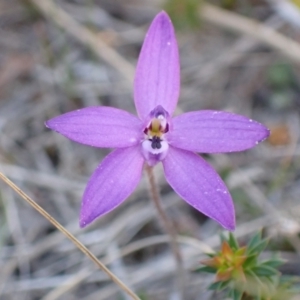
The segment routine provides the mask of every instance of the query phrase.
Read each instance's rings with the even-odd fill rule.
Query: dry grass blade
[[[45,16],[49,18],[60,27],[70,34],[79,41],[83,44],[88,46],[102,59],[112,66],[122,74],[130,83],[133,81],[134,73],[134,69],[132,65],[115,51],[115,50],[108,46],[105,42],[101,40],[99,36],[95,34],[83,26],[75,20],[67,13],[51,1],[47,0],[30,0]]]
[[[133,299],[137,300],[141,299],[132,291],[118,278],[100,261],[97,258],[93,253],[88,250],[88,249],[57,221],[26,194],[11,181],[3,174],[0,171],[0,178],[8,185],[17,193],[28,203],[50,222],[72,242],[73,242],[78,249],[82,252],[90,259],[102,270],[107,274],[109,278],[113,281]]]
[[[123,257],[134,252],[154,245],[166,243],[170,243],[170,236],[166,235],[159,235],[145,238],[131,243],[123,248],[121,250],[117,255],[108,256],[104,257],[105,263],[107,264],[112,262],[116,259]],[[57,288],[53,290],[43,298],[40,300],[56,300],[64,294],[73,288],[92,273],[87,269],[81,269],[78,273],[64,282]],[[196,249],[201,253],[214,253],[214,249],[204,242],[190,237],[182,236],[177,236],[177,240],[179,243],[188,245]]]
[[[201,7],[200,14],[203,18],[205,20],[216,25],[235,31],[246,34],[279,51],[285,56],[295,62],[300,64],[300,44],[283,35],[279,33],[275,30],[261,23],[246,17],[225,10],[209,4],[206,4]]]

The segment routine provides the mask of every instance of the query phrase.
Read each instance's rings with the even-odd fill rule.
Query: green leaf
[[[211,258],[215,257],[217,255],[214,253],[207,253],[205,254]]]
[[[261,231],[260,231],[256,233],[248,243],[247,246],[247,253],[250,252],[251,252],[251,250],[255,247],[256,247],[257,244],[261,242]]]
[[[264,287],[264,283],[261,280],[252,270],[248,270],[247,272],[253,280],[257,282],[256,292],[257,294],[257,298],[258,296],[257,300],[261,300],[260,295],[261,288]]]
[[[220,287],[222,283],[221,281],[216,281],[218,282],[215,282],[209,285],[208,290],[219,290]]]
[[[228,298],[231,298],[233,300],[241,300],[244,292],[242,289],[242,291],[235,288],[231,288],[229,291],[228,296]]]
[[[243,268],[246,269],[252,268],[252,267],[256,266],[257,262],[257,256],[259,255],[255,254],[251,254],[253,255],[248,256],[244,263],[243,264]]]
[[[227,287],[230,282],[230,280],[226,280],[228,281],[218,281],[211,284],[208,288],[210,290],[215,290],[219,291],[222,290]]]
[[[234,289],[232,295],[233,300],[241,300],[243,295],[243,292],[238,290]]]
[[[275,258],[277,257],[273,258],[272,259],[261,262],[261,265],[266,265],[270,267],[277,268],[279,266],[280,266],[285,263],[285,261],[279,258]]]
[[[209,266],[206,266],[198,268],[194,271],[199,272],[204,272],[211,273],[215,274],[217,270],[218,269]]]
[[[236,239],[232,233],[231,231],[229,234],[229,238],[228,242],[231,248],[235,250],[239,249],[239,245]]]
[[[222,283],[220,287],[220,290],[222,290],[226,288],[226,286],[227,288],[230,282],[230,280],[226,280],[228,281],[222,281]]]
[[[266,265],[260,265],[253,268],[252,267],[252,271],[258,276],[272,276],[277,275],[280,273],[275,269]]]
[[[251,250],[248,250],[248,253],[251,254],[256,254],[254,253],[258,254],[262,252],[266,247],[267,246],[269,241],[266,239],[265,239],[258,242],[251,247]]]

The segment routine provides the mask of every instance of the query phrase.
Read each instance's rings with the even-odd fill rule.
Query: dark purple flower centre
[[[170,120],[168,112],[161,106],[159,105],[150,112],[148,121],[143,132],[145,134],[143,143],[142,144],[142,148],[143,154],[145,158],[149,165],[153,165],[160,161],[164,159],[167,153],[169,147],[168,143],[165,138],[165,134],[169,131],[169,122]]]
[[[161,147],[161,139],[159,137],[155,136],[151,139],[149,139],[151,142],[151,147],[154,149],[160,149]]]

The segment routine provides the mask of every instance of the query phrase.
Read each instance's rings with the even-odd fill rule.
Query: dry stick
[[[260,41],[265,44],[281,52],[285,56],[295,62],[300,64],[300,44],[281,34],[272,28],[265,25],[259,22],[243,16],[236,14],[206,3],[202,5],[199,14],[204,20],[214,24],[223,28],[226,28],[250,36],[255,39]]]
[[[174,228],[172,222],[168,218],[165,213],[161,205],[161,201],[158,189],[155,180],[153,172],[153,168],[147,165],[145,167],[150,186],[150,190],[151,196],[163,225],[166,232],[169,236],[170,240],[170,245],[176,262],[177,272],[177,278],[179,290],[183,297],[184,283],[184,270],[182,257],[180,252],[179,247],[177,240],[177,234]]]
[[[57,221],[26,194],[18,187],[3,174],[0,171],[0,178],[8,185],[36,210],[50,222],[72,242],[82,252],[90,259],[101,269],[107,274],[109,278],[113,281],[130,296],[135,300],[140,300],[140,298],[132,291],[117,277],[100,261],[97,258],[93,253],[88,250],[88,249]]]
[[[115,68],[120,73],[131,83],[132,83],[134,75],[134,70],[133,66],[113,49],[106,44],[98,35],[94,33],[90,30],[83,26],[53,2],[50,0],[30,0],[42,13],[57,25],[67,32],[83,44],[89,46],[95,53],[97,55],[106,62]]]

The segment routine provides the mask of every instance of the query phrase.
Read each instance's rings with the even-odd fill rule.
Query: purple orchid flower
[[[218,222],[225,228],[233,231],[235,227],[235,216],[233,203],[230,194],[223,181],[210,165],[194,152],[207,153],[217,153],[239,151],[251,148],[268,137],[270,131],[261,124],[245,117],[227,112],[206,110],[186,113],[172,117],[178,101],[180,86],[180,73],[178,47],[171,21],[165,12],[161,12],[156,16],[149,29],[142,48],[137,66],[134,84],[134,100],[139,118],[125,111],[110,107],[90,107],[70,112],[54,118],[46,122],[47,127],[60,133],[72,140],[90,146],[108,148],[117,148],[104,159],[93,174],[88,183],[83,196],[80,219],[80,226],[84,227],[97,218],[111,211],[123,202],[136,188],[141,178],[144,162],[153,167],[157,162],[162,162],[166,179],[175,192],[194,208]]]

